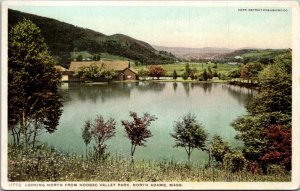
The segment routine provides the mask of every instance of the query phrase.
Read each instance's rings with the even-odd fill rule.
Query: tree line
[[[196,148],[208,152],[211,163],[229,166],[232,171],[238,171],[246,167],[253,172],[261,171],[265,174],[269,165],[278,165],[288,171],[291,171],[291,157],[292,147],[291,142],[292,88],[292,57],[290,51],[274,57],[274,62],[263,67],[256,63],[245,65],[242,74],[257,78],[258,88],[258,95],[246,105],[248,114],[240,117],[231,124],[238,133],[236,138],[245,144],[241,151],[230,148],[227,142],[219,136],[213,136],[211,144],[206,145],[207,135],[202,124],[197,121],[194,115],[188,114],[175,122],[174,133],[169,134],[175,139],[175,147],[184,147],[189,160],[192,153]],[[36,146],[37,136],[44,131],[51,133],[56,130],[62,111],[62,98],[58,88],[60,84],[61,74],[55,68],[55,62],[50,55],[40,31],[31,21],[25,19],[10,30],[8,38],[8,130],[12,133],[13,143],[20,146]],[[96,158],[104,159],[107,153],[105,142],[115,135],[115,129],[116,123],[114,119],[104,120],[102,116],[98,116],[94,121],[86,121],[82,134],[85,144],[89,145],[93,137],[96,144],[94,148]],[[145,113],[141,118],[134,112],[130,112],[131,121],[127,120],[121,121],[131,145],[130,153],[133,157],[137,146],[145,146],[146,140],[153,136],[148,128],[158,117]],[[193,72],[187,64],[184,71],[190,78]],[[153,76],[157,77],[160,70],[157,65]]]
[[[228,142],[224,141],[221,136],[217,135],[213,136],[211,141],[208,144],[208,134],[205,130],[204,126],[197,120],[195,115],[191,113],[187,113],[175,122],[173,132],[169,134],[175,141],[174,147],[181,147],[186,151],[188,162],[190,162],[191,154],[196,150],[200,150],[208,153],[209,157],[208,165],[225,165],[231,172],[241,171],[245,168],[246,160],[241,151],[231,148]],[[86,157],[97,161],[104,160],[109,156],[109,152],[107,150],[107,145],[105,142],[115,136],[116,130],[116,122],[113,118],[109,118],[106,122],[102,115],[98,115],[94,120],[87,120],[82,130],[82,138],[86,146]],[[131,121],[127,120],[122,120],[121,123],[124,129],[125,133],[131,144],[130,155],[133,163],[134,159],[134,155],[137,146],[141,146],[145,147],[148,139],[153,136],[149,128],[152,122],[158,119],[156,116],[145,112],[141,118],[136,112],[129,112],[129,116],[133,119]],[[94,139],[93,152],[88,154],[88,145],[91,144],[92,139]]]

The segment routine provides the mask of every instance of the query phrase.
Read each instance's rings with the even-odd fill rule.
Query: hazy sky
[[[289,7],[286,11],[267,12],[269,11],[239,11],[237,10],[244,7],[231,7],[221,6],[217,7],[173,6],[89,6],[82,7],[76,6],[40,6],[36,7],[30,6],[10,6],[9,8],[38,15],[52,18],[78,26],[91,29],[109,35],[120,33],[145,41],[153,45],[157,45],[175,47],[191,47],[195,48],[206,47],[216,47],[239,48],[245,47],[264,48],[287,48],[292,46],[292,11]],[[273,7],[264,7],[268,9]]]

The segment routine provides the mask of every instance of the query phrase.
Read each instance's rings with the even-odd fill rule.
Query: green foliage
[[[211,147],[211,153],[213,158],[218,162],[223,163],[224,156],[229,152],[231,152],[229,145],[229,143],[223,140],[220,136],[216,135],[214,135],[212,140]]]
[[[146,146],[145,143],[146,142],[148,138],[152,137],[152,133],[151,132],[148,128],[151,124],[151,123],[157,119],[158,118],[147,113],[146,114],[145,112],[143,117],[138,117],[136,112],[130,112],[130,117],[134,118],[133,119],[133,121],[122,120],[121,122],[125,129],[126,134],[128,138],[131,142],[131,154],[132,158],[135,152],[136,146]]]
[[[256,114],[263,112],[271,112],[276,111],[291,114],[292,92],[292,79],[291,75],[292,75],[291,71],[292,65],[291,53],[286,53],[275,58],[274,64],[267,66],[259,75],[260,92],[258,96],[246,107],[251,113]]]
[[[59,122],[59,119],[62,113],[62,100],[58,90],[60,83],[61,76],[60,72],[55,69],[55,63],[49,53],[39,28],[29,20],[24,19],[23,21],[11,28],[8,38],[8,122],[9,130],[11,130],[15,144],[20,144],[22,140],[25,145],[32,144],[33,148],[35,146],[37,135],[41,133],[41,131],[45,130],[50,133],[55,131]]]
[[[236,172],[240,172],[244,170],[246,163],[246,159],[244,157],[242,152],[240,151],[234,151],[225,154],[224,159],[225,169],[229,170],[229,171],[234,173]]]
[[[211,76],[212,76],[213,72],[212,74],[212,70],[210,66],[208,66],[208,72],[209,76]],[[209,77],[209,78],[210,78],[210,77]]]
[[[121,34],[107,36],[99,32],[74,26],[70,24],[64,23],[57,20],[47,18],[8,9],[8,18],[9,26],[13,26],[19,21],[24,18],[32,20],[41,30],[47,44],[51,52],[64,67],[68,68],[71,60],[71,52],[76,51],[86,51],[92,54],[103,52],[106,52],[110,54],[128,58],[146,64],[161,64],[174,63],[176,59],[174,55],[164,51],[157,51],[147,43],[143,42]]]
[[[86,121],[82,132],[82,136],[86,145],[90,143],[92,136],[94,139],[96,144],[94,147],[95,154],[94,157],[96,160],[100,159],[102,160],[107,158],[108,157],[108,153],[106,151],[107,145],[104,143],[114,136],[116,132],[115,129],[116,124],[115,120],[111,118],[106,121],[105,122],[104,118],[100,115],[95,118],[93,122],[90,120]]]
[[[241,69],[239,68],[234,68],[236,69],[232,69],[229,73],[228,76],[231,78],[239,78],[241,74]]]
[[[178,76],[177,72],[176,71],[175,69],[173,72],[173,79],[175,79],[176,80]]]
[[[208,80],[209,76],[205,68],[202,75],[203,80],[206,81]]]
[[[261,70],[263,70],[263,66],[262,64],[258,62],[253,62],[255,63],[248,63],[244,65],[241,69],[240,73],[241,73],[240,77],[244,79],[248,79],[255,80],[258,78],[258,75]]]
[[[291,128],[291,118],[289,115],[278,112],[274,112],[270,113],[263,113],[259,115],[251,116],[244,116],[239,118],[232,124],[234,128],[238,131],[236,138],[243,141],[245,146],[244,150],[245,156],[248,160],[255,161],[261,163],[261,157],[269,150],[268,145],[268,140],[263,133],[264,130],[269,128],[271,124],[276,124],[281,125],[287,128]]]
[[[182,78],[185,80],[187,80],[189,76],[190,75],[186,72],[185,71],[182,75]]]
[[[153,78],[156,77],[158,79],[163,76],[164,76],[166,72],[163,68],[162,66],[158,65],[149,65],[148,68],[148,76],[153,77]]]
[[[83,59],[82,55],[78,55],[76,59],[78,61],[82,61]]]
[[[185,150],[188,156],[188,160],[190,160],[190,156],[192,152],[194,149],[198,149],[205,150],[205,143],[207,139],[207,134],[205,131],[203,126],[196,119],[195,115],[189,113],[182,117],[182,120],[178,121],[175,122],[174,131],[175,132],[170,134],[175,140],[175,147],[184,147]]]
[[[143,80],[147,77],[148,73],[149,72],[142,67],[139,71],[138,69],[138,74],[139,78]]]
[[[82,130],[82,137],[86,146],[86,157],[87,155],[87,149],[88,143],[89,145],[92,139],[91,124],[91,122],[90,121],[86,121],[84,126]]]
[[[82,80],[103,81],[110,81],[114,79],[117,75],[115,71],[111,70],[107,70],[102,67],[95,64],[92,64],[88,66],[83,66],[77,69],[74,74],[75,77],[79,77]]]
[[[288,170],[290,169],[291,147],[290,134],[289,134],[291,127],[291,88],[292,84],[291,73],[291,65],[292,61],[291,56],[291,51],[278,56],[274,59],[274,63],[269,65],[261,71],[258,75],[260,90],[257,96],[247,104],[248,115],[239,118],[231,125],[238,131],[237,138],[243,141],[245,146],[243,153],[244,152],[246,159],[257,162],[261,167],[264,173],[267,173],[267,166],[271,164],[283,165]],[[249,62],[248,67],[256,68],[253,73],[254,76],[260,68],[259,64],[252,65]],[[284,142],[284,145],[278,146],[279,145]]]
[[[185,74],[186,72],[189,77],[192,71],[190,68],[190,67],[189,63],[186,63],[185,68]]]
[[[181,182],[197,182],[214,181],[223,182],[227,181],[260,182],[287,182],[291,181],[291,175],[281,168],[270,166],[267,175],[256,174],[246,171],[232,173],[219,168],[206,168],[201,165],[181,163],[173,161],[136,161],[133,163],[118,155],[109,156],[106,160],[98,161],[91,160],[90,158],[84,159],[81,155],[72,153],[61,152],[55,149],[46,147],[39,147],[35,149],[26,149],[8,145],[8,180],[11,181],[80,181],[89,181],[108,182],[112,181],[125,182],[131,181],[144,182],[156,181],[157,182],[168,182],[176,180]]]

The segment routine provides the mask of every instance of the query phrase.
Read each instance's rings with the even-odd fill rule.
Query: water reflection
[[[207,92],[208,90],[208,93],[211,93],[212,87],[212,83],[203,83],[203,88],[206,94]]]
[[[109,83],[93,84],[71,83],[68,84],[68,90],[64,89],[64,91],[68,91],[69,93],[69,97],[67,101],[71,99],[76,100],[84,101],[86,100],[90,100],[94,103],[95,103],[100,100],[103,104],[106,100],[111,99],[116,99],[120,98],[122,99],[127,98],[125,99],[130,99],[131,92],[132,90],[136,90],[142,92],[151,91],[158,92],[162,91],[165,87],[166,85],[165,83],[147,82],[137,82],[133,83]]]
[[[129,100],[130,96],[130,91],[131,87],[125,86],[127,85],[122,83],[108,84],[86,84],[74,83],[70,83],[69,86],[69,93],[71,97],[71,99],[76,100],[84,101],[87,100],[91,101],[95,103],[100,100],[101,100],[102,103],[106,101],[108,99],[113,99],[119,97],[128,98]]]
[[[133,89],[137,89],[137,90],[142,92],[149,91],[159,92],[163,90],[164,90],[165,86],[166,88],[166,83],[156,82],[139,82],[138,85],[133,88]]]
[[[173,87],[175,93],[178,86],[177,82],[173,82]]]
[[[107,99],[115,99],[119,98],[126,99],[130,99],[131,91],[136,90],[140,92],[159,92],[163,91],[166,87],[167,83],[157,82],[135,82],[133,83],[114,83],[92,84],[86,84],[76,83],[62,84],[61,92],[64,95],[65,105],[72,100],[79,100],[81,101],[90,100],[94,103],[100,100],[103,104]],[[217,88],[219,85],[226,92],[236,100],[237,100],[239,104],[244,104],[253,98],[254,90],[243,87],[234,86],[226,84],[206,83],[191,83],[183,82],[182,86],[186,96],[188,97],[190,96],[190,92],[200,88],[204,90],[204,92],[210,94],[213,88]],[[173,91],[176,92],[178,88],[178,82],[172,82]]]
[[[237,100],[240,105],[244,105],[248,103],[253,97],[255,93],[256,92],[252,89],[247,88],[243,87],[228,85],[223,84],[222,87],[222,89],[227,90],[230,96],[231,96],[236,100]]]
[[[190,89],[190,83],[184,83],[186,82],[182,83],[184,89],[187,97],[189,97]]]
[[[236,133],[230,124],[239,116],[245,114],[244,102],[251,97],[251,90],[223,84],[175,82],[125,82],[123,83],[90,84],[70,83],[61,90],[66,93],[69,99],[64,104],[64,110],[60,120],[60,124],[57,131],[51,135],[43,136],[42,140],[48,143],[64,150],[75,150],[81,153],[85,153],[85,146],[82,140],[81,133],[81,129],[86,119],[92,119],[98,114],[102,114],[105,118],[112,117],[117,121],[117,131],[116,135],[109,143],[109,149],[111,153],[119,153],[130,158],[128,150],[130,147],[130,143],[124,135],[124,130],[120,123],[121,120],[128,119],[128,111],[135,111],[139,113],[148,112],[157,116],[158,118],[153,124],[151,130],[153,134],[146,147],[139,150],[136,157],[140,159],[161,160],[164,158],[179,161],[186,161],[186,154],[183,148],[173,148],[174,140],[169,136],[173,131],[174,120],[175,122],[183,115],[189,112],[194,113],[199,120],[206,128],[208,135],[221,134],[224,139],[234,146],[238,146],[239,142],[234,139]],[[198,161],[207,159],[203,152],[194,152],[191,161]]]

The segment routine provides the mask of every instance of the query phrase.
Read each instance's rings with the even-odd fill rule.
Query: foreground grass
[[[252,174],[246,171],[234,173],[228,172],[220,168],[206,168],[203,166],[193,164],[179,163],[171,161],[162,161],[158,162],[152,161],[136,161],[133,163],[120,156],[111,156],[107,159],[103,161],[88,160],[82,155],[66,153],[60,152],[54,149],[43,146],[37,149],[26,149],[8,146],[8,179],[11,181],[149,181],[153,182],[160,181],[218,181],[222,182],[239,181],[246,181],[250,182],[263,181],[290,181],[290,174],[281,171],[266,175],[256,174]]]

